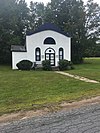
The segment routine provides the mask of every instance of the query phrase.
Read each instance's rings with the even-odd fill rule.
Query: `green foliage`
[[[82,64],[83,62],[83,57],[81,53],[79,51],[79,54],[77,50],[76,53],[74,50],[74,53],[72,55],[72,62],[75,64]]]
[[[84,56],[88,57],[92,57],[95,56],[93,57],[99,56],[100,58],[100,44],[95,43],[99,40],[100,40],[100,5],[99,5],[92,0],[88,0],[87,4],[86,5],[86,16],[85,14],[86,20],[86,24],[85,28],[86,32],[86,36],[87,40],[85,42],[85,47]]]
[[[25,0],[18,0],[16,3],[16,0],[4,0],[2,1],[0,0],[0,63],[4,64],[5,63],[11,63],[11,47],[12,43],[14,45],[24,45],[25,43],[25,30],[27,26],[27,22],[28,10],[27,6],[25,2]]]
[[[86,25],[87,35],[86,33],[87,39],[92,39],[93,40],[100,37],[100,7],[96,2],[95,4],[94,0],[88,0],[86,7]],[[91,46],[93,44],[92,42]]]
[[[30,70],[32,66],[33,63],[31,61],[27,60],[23,60],[21,61],[15,65],[17,66],[19,70]]]
[[[59,68],[61,71],[73,69],[74,67],[73,68],[73,63],[69,61],[64,59],[65,60],[60,60],[59,63]]]
[[[100,57],[100,43],[95,43],[95,41],[93,39],[89,39],[87,44],[88,46],[85,51],[84,53],[84,57]],[[93,42],[94,42],[94,43],[93,43]]]
[[[45,21],[54,23],[60,27],[61,29],[70,34],[72,38],[71,42],[72,42],[72,62],[77,64],[83,62],[84,52],[89,50],[91,52],[90,50],[91,46],[95,44],[94,41],[96,42],[96,38],[97,40],[99,36],[100,38],[99,26],[100,28],[100,6],[96,3],[93,2],[93,0],[89,0],[87,4],[84,6],[82,0],[78,1],[80,0],[51,0],[51,2],[47,5],[46,10]],[[88,45],[90,40],[89,41],[89,37],[92,40],[90,46]],[[95,53],[96,51],[98,56],[98,51],[96,48]],[[92,47],[96,47],[96,44],[95,46]]]
[[[50,63],[50,61],[49,60],[46,60],[42,61],[43,70],[49,71],[52,70]]]
[[[57,25],[64,31],[68,33],[69,33],[69,34],[72,38],[72,60],[75,64],[76,63],[76,59],[75,61],[74,56],[76,56],[77,62],[80,63],[81,63],[81,61],[83,57],[84,46],[85,30],[85,12],[83,4],[84,3],[80,0],[81,1],[71,0],[51,0],[51,3],[48,4],[46,8],[46,14],[45,21],[51,22],[56,24]],[[80,54],[76,53],[79,52],[80,52]]]
[[[45,8],[43,3],[33,2],[31,0],[30,4],[30,8],[29,21],[29,28],[32,30],[34,30],[44,22],[45,10]]]

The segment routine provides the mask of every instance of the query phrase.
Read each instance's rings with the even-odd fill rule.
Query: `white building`
[[[47,23],[41,26],[34,32],[27,33],[26,38],[26,46],[16,46],[14,44],[11,48],[12,54],[12,69],[17,69],[17,68],[16,64],[22,60],[30,60],[32,62],[36,62],[36,64],[42,64],[42,61],[45,60],[50,60],[51,64],[51,66],[58,66],[58,61],[62,59],[65,59],[69,61],[71,60],[71,38],[66,34],[59,29],[59,28],[52,24]]]

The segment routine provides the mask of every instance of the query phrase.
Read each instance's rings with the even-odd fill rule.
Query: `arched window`
[[[59,60],[63,60],[64,58],[64,52],[63,48],[59,48]]]
[[[49,37],[44,40],[44,44],[56,44],[55,40],[51,37]]]
[[[40,48],[36,48],[35,53],[35,60],[37,61],[41,61],[41,52]]]

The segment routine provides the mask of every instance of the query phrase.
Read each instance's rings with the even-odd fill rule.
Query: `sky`
[[[51,1],[49,0],[25,0],[28,4],[29,6],[30,1],[37,2],[44,2],[45,6],[46,4],[47,3]],[[94,0],[94,2],[97,2],[100,6],[100,0]],[[87,0],[82,0],[86,3]]]

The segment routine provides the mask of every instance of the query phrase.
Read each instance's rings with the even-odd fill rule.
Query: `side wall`
[[[12,52],[12,69],[18,69],[16,65],[16,64],[22,60],[28,59],[27,58],[27,52]]]

